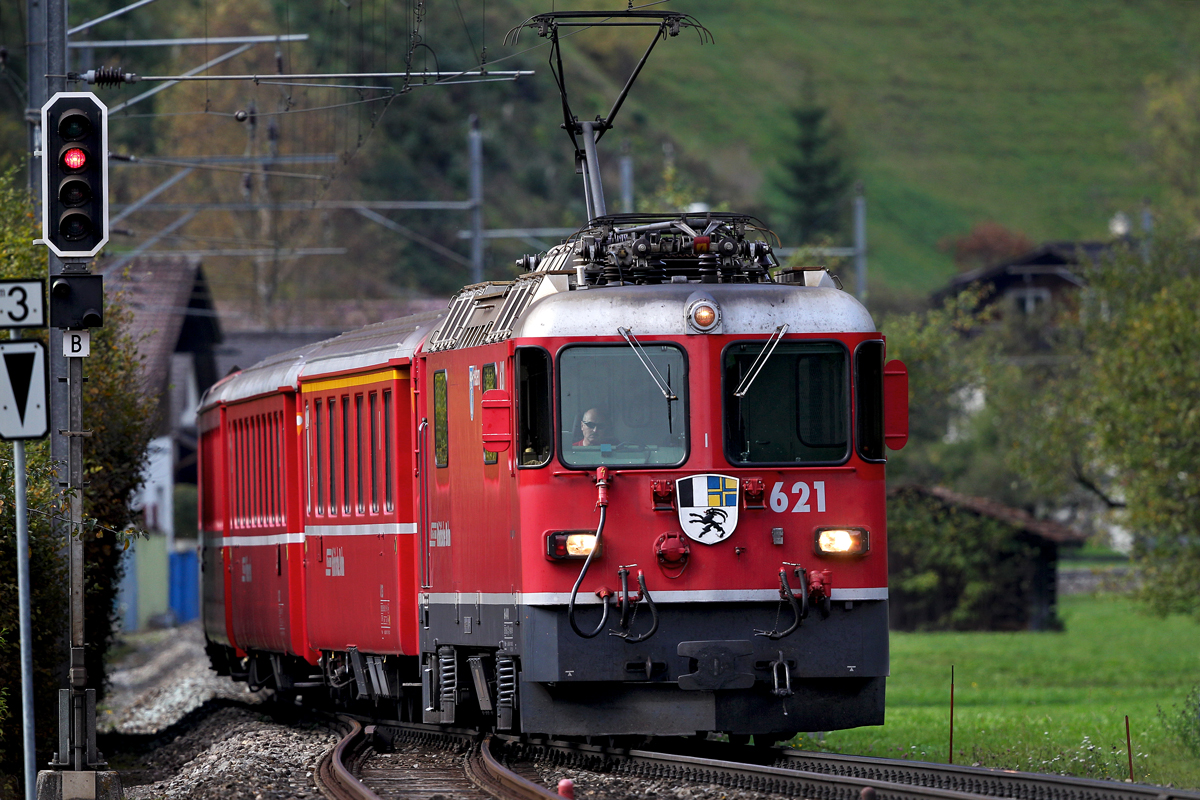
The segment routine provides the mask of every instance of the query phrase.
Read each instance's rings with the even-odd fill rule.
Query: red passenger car
[[[700,216],[616,215],[596,218],[572,240],[524,263],[528,271],[513,282],[470,285],[453,298],[446,312],[374,325],[271,360],[222,380],[203,400],[201,441],[206,631],[214,664],[246,680],[287,690],[328,690],[343,701],[374,703],[388,717],[571,735],[731,733],[777,735],[882,723],[888,664],[884,446],[903,446],[907,427],[907,377],[900,362],[885,363],[885,344],[865,309],[822,270],[781,272],[745,216],[712,213]]]

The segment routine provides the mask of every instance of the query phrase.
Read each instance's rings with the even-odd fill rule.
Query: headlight
[[[816,530],[815,543],[816,553],[828,555],[860,555],[866,553],[869,549],[869,538],[868,531],[863,528],[820,528]]]
[[[547,534],[547,546],[546,553],[548,557],[555,560],[570,559],[584,559],[596,548],[596,534],[589,532],[580,532],[560,531]]]
[[[702,299],[692,303],[687,313],[689,323],[694,330],[704,333],[714,330],[722,318],[718,307],[713,301]]]

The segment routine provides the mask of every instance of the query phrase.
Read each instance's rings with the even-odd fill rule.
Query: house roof
[[[138,350],[143,359],[143,373],[146,390],[164,397],[169,383],[171,355],[176,352],[199,352],[208,350],[221,341],[221,331],[199,258],[178,256],[143,256],[132,260],[119,274],[104,272],[106,294],[113,296],[120,293],[132,314],[129,332],[137,343]]]
[[[949,506],[955,507],[976,515],[997,520],[1019,530],[1059,544],[1069,544],[1084,543],[1088,537],[1085,533],[1068,525],[1051,520],[1038,519],[1024,510],[1006,505],[994,500],[966,495],[941,486],[927,487],[916,484],[889,488],[889,496],[907,493],[933,498]]]
[[[1080,256],[1089,261],[1099,260],[1111,247],[1110,243],[1097,241],[1059,241],[1044,243],[1038,247],[1018,257],[990,266],[969,271],[956,276],[934,295],[935,303],[976,283],[995,285],[999,295],[1010,283],[1023,282],[1032,277],[1056,279],[1065,284],[1077,287],[1085,284],[1075,268],[1082,262]]]

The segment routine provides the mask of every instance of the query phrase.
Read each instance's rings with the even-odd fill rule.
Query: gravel
[[[676,778],[651,779],[633,778],[578,769],[553,767],[537,763],[536,767],[545,786],[557,788],[559,780],[566,778],[575,781],[575,800],[778,800],[779,796],[705,783],[682,783]]]
[[[210,671],[199,626],[191,625],[175,629],[127,636],[125,643],[130,649],[111,673],[111,690],[97,722],[102,733],[100,748],[121,777],[127,800],[158,798],[196,798],[200,800],[277,800],[321,797],[312,778],[318,760],[339,738],[326,729],[286,723],[288,709],[279,708],[269,691],[250,693],[244,685]]]

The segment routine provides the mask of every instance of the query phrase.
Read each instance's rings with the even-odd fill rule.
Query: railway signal
[[[107,108],[94,94],[81,92],[58,92],[42,108],[42,240],[60,258],[93,258],[108,241],[108,150]]]

